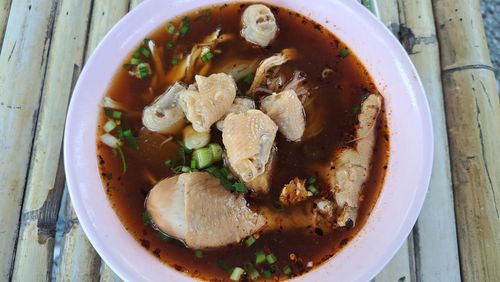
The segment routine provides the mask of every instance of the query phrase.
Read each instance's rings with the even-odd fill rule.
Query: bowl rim
[[[79,161],[88,162],[88,157],[82,156],[75,156],[75,151],[82,146],[73,147],[75,140],[83,144],[81,133],[78,129],[78,125],[84,125],[79,118],[79,114],[91,111],[79,109],[76,101],[83,100],[82,96],[85,95],[85,84],[93,68],[99,65],[97,54],[102,53],[106,45],[118,37],[123,36],[121,32],[127,22],[136,20],[143,14],[161,4],[162,0],[146,0],[122,18],[106,35],[93,52],[92,56],[88,59],[75,87],[68,110],[64,136],[64,156],[66,176],[69,192],[74,208],[85,234],[99,254],[123,280],[149,280],[150,278],[129,270],[130,265],[123,264],[124,258],[119,257],[106,247],[106,240],[110,240],[110,238],[99,234],[97,226],[89,214],[89,199],[81,196],[81,189],[88,188],[80,181],[82,178],[77,171],[80,165]],[[320,5],[334,5],[355,11],[368,24],[372,25],[374,30],[384,36],[393,52],[404,68],[405,75],[412,76],[410,84],[415,93],[411,103],[418,111],[419,124],[425,134],[421,148],[423,169],[417,170],[419,182],[414,185],[420,187],[420,192],[415,189],[415,195],[407,202],[408,206],[404,215],[405,220],[399,223],[389,247],[382,250],[378,261],[363,269],[362,273],[351,276],[352,280],[361,281],[372,279],[389,261],[401,246],[415,223],[424,201],[430,180],[433,158],[433,131],[430,112],[424,89],[417,72],[407,53],[390,31],[371,13],[356,1],[326,0]],[[172,0],[170,4],[175,5],[183,5],[194,4],[200,8],[230,2],[248,2],[243,0],[230,1],[222,0],[211,1],[207,0]],[[298,277],[293,280],[308,280],[312,274],[326,275],[323,269],[328,265],[332,266],[332,259],[304,275]],[[188,281],[193,278],[180,274],[169,267],[165,267],[176,280]],[[257,2],[269,3],[290,8],[283,0],[268,0]],[[356,241],[366,227],[368,221],[352,241]],[[375,209],[381,205],[379,198]],[[165,22],[169,17],[164,17],[161,22]],[[384,192],[386,182],[381,193],[380,198]],[[390,169],[386,175],[386,179],[391,172]],[[184,13],[173,13],[177,16]],[[342,254],[347,247],[338,253]],[[154,28],[145,33],[153,32]],[[98,171],[94,172],[98,178]],[[92,125],[97,128],[97,123]],[[276,3],[281,1],[283,5]],[[336,32],[330,29],[336,36]],[[348,247],[354,243],[350,242]],[[319,5],[318,1],[314,0]]]

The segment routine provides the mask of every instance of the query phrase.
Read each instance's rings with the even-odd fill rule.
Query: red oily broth
[[[121,159],[115,150],[97,141],[99,167],[110,203],[128,232],[147,250],[167,265],[196,278],[213,281],[229,281],[228,269],[254,262],[256,250],[268,250],[278,258],[275,268],[276,275],[284,266],[290,266],[294,276],[307,272],[333,256],[354,237],[364,225],[377,199],[383,185],[388,159],[389,138],[385,110],[381,112],[375,132],[377,139],[369,176],[364,188],[357,223],[353,228],[338,228],[329,233],[297,230],[262,234],[250,248],[243,243],[214,250],[204,250],[200,259],[196,252],[179,242],[165,237],[144,222],[144,201],[154,182],[175,175],[164,163],[165,159],[176,159],[179,148],[176,142],[166,142],[167,137],[142,129],[141,111],[166,89],[167,84],[150,91],[151,79],[139,79],[129,75],[126,69],[118,69],[106,95],[127,107],[123,112],[122,125],[130,128],[134,136],[138,136],[140,146],[138,151],[124,145],[123,150],[127,167],[124,174]],[[247,4],[231,4],[199,10],[166,23],[148,37],[158,46],[164,46],[171,41],[171,35],[165,30],[168,23],[178,27],[185,16],[189,18],[189,31],[185,36],[179,37],[172,49],[163,51],[163,65],[167,72],[172,66],[171,61],[179,54],[188,52],[192,46],[219,27],[222,32],[236,35],[233,39],[218,46],[219,51],[212,60],[214,68],[232,58],[254,58],[263,59],[273,55],[285,48],[295,48],[300,53],[297,59],[287,62],[285,70],[300,70],[307,75],[306,84],[315,97],[314,110],[325,113],[322,119],[323,129],[318,136],[302,142],[287,142],[282,136],[277,135],[277,168],[273,173],[271,193],[258,202],[271,205],[276,202],[282,187],[295,177],[307,178],[318,173],[314,169],[319,165],[329,165],[335,151],[350,146],[357,123],[357,114],[364,94],[378,92],[371,77],[356,56],[334,35],[315,22],[287,9],[270,6],[279,26],[278,36],[268,48],[257,48],[249,44],[239,35],[241,14]],[[210,141],[222,144],[220,131],[212,128]],[[99,135],[103,133],[103,126],[107,119],[106,114],[102,111],[98,128]],[[322,180],[318,178],[318,189],[328,190],[328,185]],[[271,280],[285,280],[286,276],[274,275]],[[330,69],[326,76],[322,75],[325,69]],[[312,261],[312,268],[306,265]]]

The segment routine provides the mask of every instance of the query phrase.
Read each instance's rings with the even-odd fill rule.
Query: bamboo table
[[[67,198],[61,148],[66,112],[73,86],[86,60],[106,32],[130,9],[138,5],[141,0],[0,0],[0,265],[0,281],[119,281],[118,277],[104,264],[87,240],[72,209],[70,201],[60,201]],[[374,280],[383,281],[500,281],[500,144],[500,112],[498,92],[486,44],[478,0],[362,0],[395,34],[409,53],[419,72],[427,93],[433,117],[435,140],[435,157],[430,189],[420,217],[408,239],[393,259]],[[53,271],[56,224],[60,213],[66,224],[63,234],[57,272]]]

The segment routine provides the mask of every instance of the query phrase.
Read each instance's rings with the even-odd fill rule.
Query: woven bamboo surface
[[[62,158],[62,138],[67,107],[73,87],[85,62],[101,39],[114,24],[142,0],[0,0],[0,281],[121,281],[102,261],[87,240],[69,201],[67,195]],[[403,44],[417,68],[426,90],[433,118],[435,141],[434,165],[429,192],[421,214],[411,234],[394,258],[374,280],[383,281],[500,281],[500,133],[500,115],[499,96],[485,38],[478,0],[360,0],[372,10]],[[59,219],[65,221],[60,250],[55,257],[56,224]],[[57,256],[57,271],[53,270]]]

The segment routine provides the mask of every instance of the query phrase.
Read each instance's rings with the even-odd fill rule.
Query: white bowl
[[[288,1],[284,0],[265,0],[270,3],[296,11],[314,20],[330,30],[350,47],[365,65],[385,99],[388,115],[391,143],[389,164],[383,190],[365,226],[353,240],[332,259],[307,274],[294,279],[296,281],[327,281],[334,277],[342,281],[367,281],[374,277],[392,257],[404,241],[415,222],[423,203],[429,182],[432,164],[433,148],[432,126],[427,101],[417,73],[405,51],[389,31],[368,11],[355,1],[333,0]],[[137,243],[125,229],[108,202],[98,172],[95,141],[99,104],[106,92],[114,75],[131,50],[146,36],[168,20],[180,14],[208,5],[227,2],[224,0],[149,0],[140,5],[123,18],[105,37],[86,64],[73,93],[67,117],[64,145],[65,167],[70,195],[81,225],[92,244],[104,260],[122,279],[130,281],[191,281],[192,279],[163,264]]]

